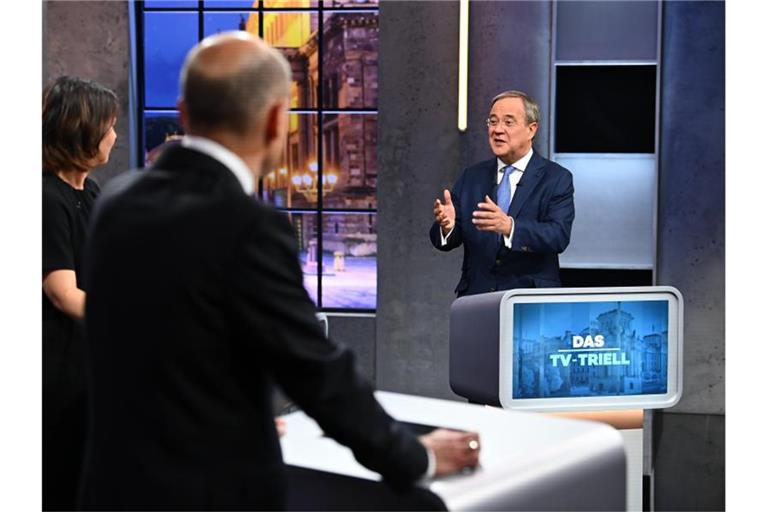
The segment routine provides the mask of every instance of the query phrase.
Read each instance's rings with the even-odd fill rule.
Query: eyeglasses
[[[486,123],[487,127],[491,127],[495,128],[501,123],[507,128],[511,128],[517,124],[516,120],[510,117],[506,118],[502,121],[496,117],[491,117],[486,119]]]

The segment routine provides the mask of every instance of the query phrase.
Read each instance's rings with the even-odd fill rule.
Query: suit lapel
[[[497,162],[495,158],[492,160],[488,161],[483,174],[483,180],[481,185],[484,192],[495,201],[496,200],[497,186],[496,182],[497,176]],[[485,197],[480,197],[479,201],[483,201]],[[477,205],[473,205],[473,210],[477,209]]]
[[[515,191],[514,195],[507,213],[514,218],[518,215],[522,207],[543,176],[546,165],[546,161],[542,158],[534,151],[527,167]]]
[[[478,202],[484,201],[486,193],[494,202],[497,202],[498,186],[497,182],[498,176],[498,162],[496,157],[488,162],[484,172],[483,196],[479,198]],[[497,250],[498,238],[495,233],[489,232],[483,232],[478,230],[482,240],[487,247],[486,252],[491,253]],[[471,210],[477,210],[477,204],[473,204]]]

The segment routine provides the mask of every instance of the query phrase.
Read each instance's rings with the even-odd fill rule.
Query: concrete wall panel
[[[119,98],[120,112],[116,127],[117,139],[108,163],[96,169],[91,176],[103,186],[107,180],[130,168],[129,147],[130,138],[128,117],[129,113],[130,38],[129,31],[128,1],[48,1],[43,3],[43,81],[45,85],[59,76],[67,74],[95,81],[113,90]]]

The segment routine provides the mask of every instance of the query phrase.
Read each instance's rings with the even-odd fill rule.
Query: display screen
[[[669,302],[665,300],[627,301],[554,302],[516,303],[513,309],[513,399],[526,399],[645,395],[667,393]]]

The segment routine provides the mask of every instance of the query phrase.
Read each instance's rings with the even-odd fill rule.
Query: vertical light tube
[[[468,45],[469,17],[469,0],[459,0],[460,7],[459,20],[459,61],[458,92],[458,131],[465,132],[467,128],[467,102],[468,80]]]

